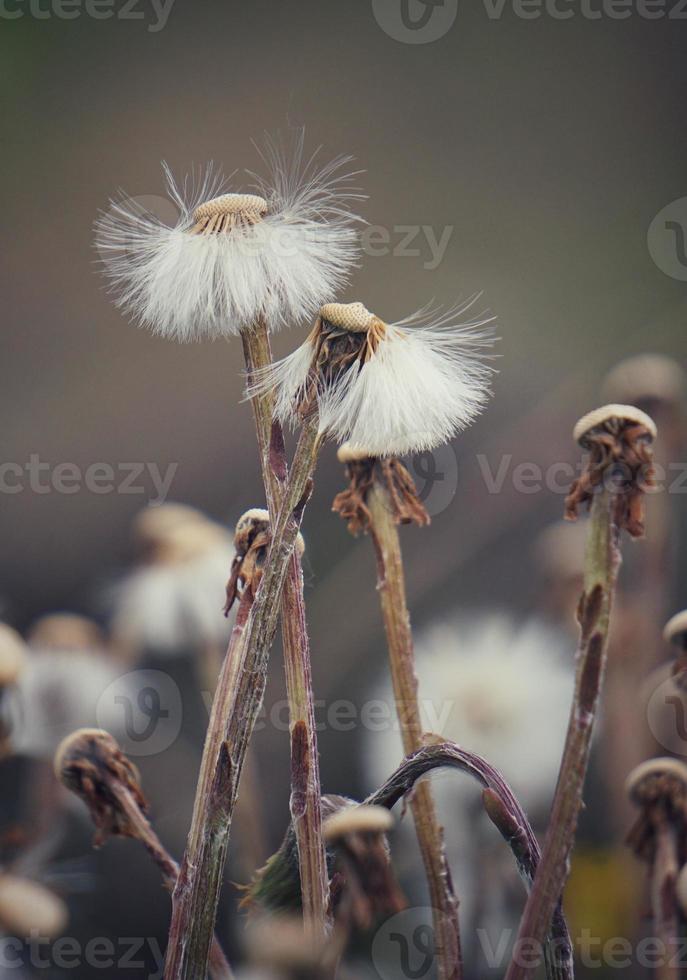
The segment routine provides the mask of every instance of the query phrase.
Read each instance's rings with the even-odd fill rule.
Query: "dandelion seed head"
[[[456,321],[467,305],[441,314],[426,310],[398,322],[388,324],[370,312],[362,303],[329,305],[322,307],[313,332],[296,351],[258,374],[249,396],[274,390],[277,415],[281,422],[297,426],[315,385],[321,433],[341,443],[349,442],[373,457],[397,456],[431,449],[447,441],[473,421],[488,402],[491,368],[483,356],[494,340],[486,326],[491,318],[462,323]]]
[[[251,175],[255,194],[236,190],[213,165],[179,185],[165,167],[168,195],[179,214],[174,225],[165,224],[133,198],[122,196],[96,222],[96,243],[117,304],[136,321],[161,336],[182,341],[232,336],[263,320],[272,331],[313,317],[321,305],[335,297],[357,262],[359,247],[353,203],[361,198],[347,170],[348,157],[320,165],[316,155],[304,158],[302,134],[289,155],[269,144],[262,154],[268,173],[262,178]]]

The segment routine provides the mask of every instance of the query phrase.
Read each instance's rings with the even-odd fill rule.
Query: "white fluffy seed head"
[[[167,225],[134,199],[125,197],[115,201],[96,223],[96,243],[118,304],[137,322],[159,335],[183,341],[237,334],[263,318],[271,330],[309,318],[345,284],[358,256],[357,217],[350,208],[361,196],[351,185],[345,157],[324,165],[303,157],[302,136],[289,155],[268,144],[262,156],[269,172],[267,178],[250,177],[257,182],[256,195],[228,192],[226,179],[210,165],[200,178],[190,178],[179,188],[165,167],[169,198],[179,213],[175,225]]]
[[[587,437],[595,429],[612,420],[624,421],[641,425],[647,429],[652,439],[656,439],[657,431],[656,425],[649,415],[632,405],[608,404],[588,413],[578,420],[573,429],[573,439],[584,447],[587,443]]]
[[[385,324],[359,304],[359,309],[351,311],[338,307],[334,312],[339,324],[367,322],[366,337],[361,335],[361,349],[367,353],[338,374],[317,378],[317,398],[321,431],[338,442],[366,448],[367,455],[384,457],[428,450],[447,441],[474,420],[488,401],[491,370],[483,355],[494,339],[485,328],[488,319],[461,324],[454,318],[467,307],[436,317],[424,312],[395,324]],[[314,332],[296,351],[260,374],[248,395],[274,389],[276,395],[276,412],[282,423],[300,424],[299,408],[312,375],[318,332]],[[328,320],[320,310],[320,330],[326,330]]]

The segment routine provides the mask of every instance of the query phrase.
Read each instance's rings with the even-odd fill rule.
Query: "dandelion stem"
[[[247,593],[242,597],[215,695],[205,744],[187,846],[173,898],[173,911],[165,970],[165,980],[204,980],[235,803],[246,750],[262,704],[270,649],[276,631],[282,590],[304,510],[312,488],[312,478],[320,442],[317,412],[312,412],[305,418],[281,506],[271,526],[271,541],[261,582],[254,599]]]
[[[315,724],[310,655],[300,556],[296,548],[290,558],[281,603],[282,638],[290,716],[291,760],[291,791],[290,810],[298,847],[302,903],[305,926],[316,936],[326,936],[329,910],[329,885],[325,850],[321,830],[321,795],[317,738]],[[274,393],[267,391],[252,398],[265,492],[272,522],[283,499],[287,469],[281,426],[273,419]],[[241,333],[249,385],[257,371],[272,363],[269,334],[264,321],[258,321],[252,330]]]
[[[376,552],[378,588],[388,647],[390,668],[404,751],[407,756],[423,747],[423,734],[418,697],[418,683],[415,671],[413,642],[406,596],[405,581],[399,533],[393,514],[393,505],[388,488],[375,479],[368,495],[369,530]],[[458,903],[444,849],[443,830],[438,820],[430,786],[422,782],[414,790],[410,803],[428,883],[432,909],[439,980],[459,980],[462,974],[462,962],[458,914]]]
[[[117,801],[121,810],[127,817],[132,829],[136,831],[136,839],[142,843],[154,862],[160,870],[164,887],[172,895],[179,875],[179,865],[166,850],[150,823],[131,793],[124,784],[116,780],[111,780],[109,784],[110,791]],[[211,980],[233,980],[233,974],[219,943],[217,938],[213,935],[208,964],[208,968]]]
[[[672,821],[664,811],[658,808],[654,813],[656,848],[651,871],[651,898],[652,914],[656,936],[660,941],[665,952],[656,973],[659,980],[679,980],[683,973],[679,965],[680,957],[675,955],[680,948],[680,932],[675,885],[679,870],[677,830]]]
[[[437,768],[448,767],[457,769],[470,775],[484,787],[483,802],[489,816],[511,849],[521,876],[529,890],[535,876],[540,859],[539,845],[523,809],[501,774],[485,760],[450,741],[425,747],[406,758],[383,786],[363,802],[368,805],[381,805],[390,808],[415,789],[417,782],[427,773]],[[567,925],[559,902],[554,911],[550,931],[546,937],[545,948],[546,975],[551,980],[573,980],[571,943]]]
[[[618,538],[619,534],[615,512],[618,497],[610,489],[599,487],[592,501],[589,534],[585,559],[584,590],[580,606],[581,637],[578,649],[574,697],[560,771],[541,859],[521,922],[516,949],[537,949],[543,942],[569,873],[569,862],[583,799],[584,782],[588,765],[592,732],[605,670],[610,615],[619,562]],[[536,968],[522,956],[517,956],[511,961],[505,980],[526,980]]]

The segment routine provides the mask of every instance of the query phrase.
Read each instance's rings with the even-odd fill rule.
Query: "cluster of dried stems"
[[[573,953],[562,904],[603,678],[621,531],[639,537],[643,527],[642,490],[651,479],[652,422],[612,412],[592,419],[579,438],[590,457],[566,502],[567,517],[574,519],[582,503],[591,507],[583,593],[579,605],[580,638],[575,688],[565,749],[545,840],[541,850],[523,810],[502,776],[485,759],[422,730],[398,525],[430,523],[409,473],[398,458],[374,458],[349,445],[339,451],[350,482],[333,503],[353,534],[366,533],[373,544],[380,603],[406,761],[362,806],[344,798],[321,796],[298,530],[309,495],[320,443],[316,397],[305,407],[301,434],[292,464],[287,468],[284,442],[269,393],[252,399],[268,511],[249,511],[236,527],[237,552],[228,587],[228,604],[238,603],[236,622],[220,675],[210,720],[188,846],[181,867],[167,854],[149,823],[137,772],[107,733],[80,730],[61,747],[55,763],[59,778],[88,803],[100,843],[112,834],[139,839],[160,868],[164,884],[174,897],[165,975],[168,980],[232,976],[213,931],[231,824],[246,752],[263,696],[269,651],[281,612],[291,731],[291,821],[282,848],[257,875],[244,904],[267,911],[302,915],[303,941],[315,975],[333,978],[350,935],[405,907],[392,870],[386,838],[391,823],[380,815],[408,797],[427,878],[435,926],[436,967],[439,980],[459,980],[463,975],[457,902],[430,787],[422,777],[441,766],[471,774],[482,786],[484,811],[508,844],[529,893],[515,949],[541,949],[547,977],[568,980],[573,976]],[[683,837],[687,811],[687,770],[675,763],[641,778],[631,792],[644,811],[630,838],[636,851],[650,862],[653,869],[656,930],[666,937],[678,935],[676,877],[685,859]],[[249,377],[270,364],[268,329],[259,322],[242,336]],[[538,961],[513,955],[506,980],[532,977]],[[348,336],[346,359],[355,351]]]
[[[289,712],[291,767],[290,822],[281,848],[256,875],[243,904],[267,914],[275,943],[263,931],[255,942],[261,956],[287,976],[335,977],[349,938],[404,907],[386,839],[393,805],[408,798],[423,862],[434,920],[436,974],[440,980],[461,980],[463,974],[458,903],[427,773],[442,766],[466,772],[481,784],[484,811],[508,844],[528,894],[506,980],[525,980],[537,971],[538,957],[520,955],[525,947],[540,954],[548,980],[571,980],[574,956],[562,905],[604,676],[622,533],[639,538],[644,528],[643,493],[652,483],[652,445],[656,432],[652,419],[632,406],[608,405],[579,420],[574,436],[588,453],[587,464],[566,500],[566,517],[574,520],[583,505],[591,510],[582,594],[578,611],[580,634],[570,720],[546,835],[541,849],[524,811],[502,775],[486,759],[423,730],[399,530],[400,525],[426,526],[430,520],[407,469],[391,448],[386,454],[355,443],[342,446],[338,457],[346,466],[348,485],[333,502],[352,533],[369,536],[376,563],[378,593],[405,760],[381,788],[362,803],[321,793],[299,533],[323,439],[328,431],[371,431],[378,407],[394,447],[421,448],[466,425],[484,401],[483,372],[446,332],[444,320],[419,340],[370,314],[361,304],[327,304],[295,362],[299,365],[290,403],[269,379],[288,376],[271,362],[270,325],[263,314],[239,324],[267,510],[249,510],[236,526],[236,555],[227,586],[227,609],[236,605],[236,619],[215,690],[186,850],[180,866],[166,853],[149,822],[137,772],[107,733],[84,729],[63,743],[55,763],[58,777],[89,805],[100,843],[112,834],[139,839],[159,867],[165,887],[172,893],[172,913],[164,980],[201,980],[232,975],[213,933],[232,824],[246,755],[262,703],[271,646],[281,620]],[[642,774],[630,789],[643,814],[631,836],[634,848],[652,866],[655,927],[667,940],[678,935],[677,874],[685,862],[683,836],[687,810],[687,771],[668,767]],[[372,390],[363,409],[371,423],[359,430],[348,420],[338,428],[323,420],[344,400],[344,381],[396,358],[380,398],[394,409],[395,378],[413,369],[406,358],[411,349],[424,358],[426,400],[457,374],[455,402],[434,411],[425,431],[414,439],[400,429],[396,410],[382,413]],[[196,208],[191,234],[207,246],[217,259],[216,239],[258,227],[269,210],[266,200],[226,194]],[[134,273],[132,295],[159,327],[176,316],[168,297],[155,306],[145,292],[156,271],[151,263],[145,276]],[[301,431],[289,465],[279,418],[295,419]],[[141,244],[167,234],[134,214]],[[106,224],[108,248],[117,245],[117,223]],[[196,308],[207,308],[204,290],[198,289]],[[130,271],[119,263],[115,278],[125,280]],[[245,296],[239,294],[232,309],[243,309]],[[468,331],[468,345],[483,342]],[[354,397],[346,410],[356,416]],[[319,214],[317,201],[307,215]]]

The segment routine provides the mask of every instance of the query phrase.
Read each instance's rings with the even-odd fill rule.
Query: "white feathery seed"
[[[366,450],[370,456],[388,456],[428,450],[447,441],[470,424],[483,409],[489,397],[489,380],[493,370],[483,356],[494,340],[485,326],[494,318],[481,319],[461,324],[456,322],[473,301],[443,314],[425,309],[395,324],[386,324],[370,314],[370,330],[378,339],[374,351],[364,362],[356,361],[333,378],[316,378],[320,431],[340,443],[349,442]],[[301,347],[260,374],[248,394],[273,389],[276,393],[276,412],[282,423],[299,424],[298,410],[310,382],[318,334],[317,327]],[[352,317],[341,316],[335,325],[359,335],[363,332],[358,325],[351,327]],[[351,303],[357,324],[363,321],[364,306]],[[325,313],[340,305],[334,303]]]
[[[289,153],[268,140],[261,155],[269,174],[265,179],[251,173],[257,195],[230,194],[231,183],[212,165],[177,186],[168,167],[164,165],[169,197],[180,213],[172,228],[131,198],[123,195],[96,222],[96,244],[119,307],[127,311],[138,324],[147,326],[156,334],[181,341],[233,335],[264,318],[272,331],[312,317],[322,303],[332,299],[346,282],[359,254],[352,203],[362,197],[349,183],[354,175],[345,169],[351,158],[341,157],[321,166],[315,156],[304,158],[302,132]],[[219,212],[218,222],[198,233],[204,218]]]
[[[416,648],[416,669],[419,681],[419,695],[424,730],[446,737],[483,756],[504,775],[528,812],[546,811],[554,790],[571,704],[573,679],[569,638],[535,618],[521,622],[504,613],[493,613],[475,618],[459,617],[437,621],[419,635]],[[372,783],[380,783],[398,765],[403,753],[395,719],[384,733],[374,732],[366,745]],[[460,795],[464,788],[454,775],[437,778],[443,788],[436,792]],[[386,677],[377,697],[391,707],[390,716],[395,718],[393,689]],[[548,732],[546,740],[540,737],[541,730]]]

